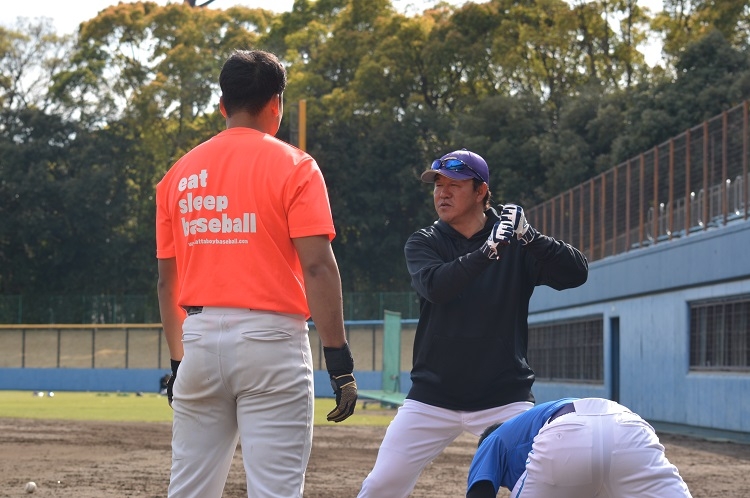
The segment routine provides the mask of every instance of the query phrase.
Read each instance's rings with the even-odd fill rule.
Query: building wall
[[[689,370],[689,302],[750,293],[750,223],[742,221],[728,226],[690,234],[690,236],[597,261],[590,265],[589,279],[582,287],[560,292],[544,287],[537,288],[532,299],[529,322],[533,324],[600,314],[604,319],[605,372],[603,385],[583,385],[536,382],[534,390],[538,402],[564,396],[594,396],[611,397],[612,389],[611,355],[612,343],[611,319],[618,316],[620,332],[620,370],[619,401],[650,420],[727,430],[750,432],[750,373],[698,372]]]

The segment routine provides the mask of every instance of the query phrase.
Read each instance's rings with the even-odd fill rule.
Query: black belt
[[[575,407],[573,402],[570,402],[557,409],[549,418],[548,423],[550,423],[559,417],[566,414],[570,413],[575,412]]]
[[[187,312],[188,316],[202,313],[203,309],[203,306],[186,306],[182,308]]]

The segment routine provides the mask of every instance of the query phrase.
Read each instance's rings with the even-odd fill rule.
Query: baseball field
[[[30,496],[23,490],[27,481],[35,481],[38,487],[33,496],[69,498],[132,497],[165,497],[168,482],[170,462],[171,413],[164,398],[155,394],[93,393],[56,393],[0,392],[0,496],[7,498]],[[354,417],[340,424],[326,423],[325,414],[332,406],[332,399],[318,399],[316,403],[316,423],[312,453],[307,475],[305,498],[353,498],[373,464],[386,427],[395,412],[376,403],[360,404]],[[750,496],[750,445],[721,440],[710,440],[659,432],[669,458],[679,469],[695,498],[745,498]],[[465,493],[466,472],[476,445],[476,437],[464,434],[424,471],[412,496],[425,498],[462,497]],[[224,493],[224,498],[238,498],[246,496],[240,449],[238,447]],[[500,497],[508,497],[508,493],[501,490]]]

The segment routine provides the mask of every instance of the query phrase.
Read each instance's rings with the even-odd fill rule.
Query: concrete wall
[[[21,390],[50,392],[66,391],[115,392],[159,392],[161,377],[168,373],[170,369],[125,369],[55,368],[0,368],[0,390]],[[379,371],[362,371],[354,370],[359,389],[378,390],[381,386],[381,375]],[[332,397],[333,393],[327,372],[323,370],[315,370],[314,376],[315,397]],[[401,378],[402,391],[407,392],[411,385],[408,372],[403,372]]]
[[[59,391],[125,392],[159,392],[159,381],[170,369],[112,369],[104,368],[100,369],[82,368],[0,368],[0,390]]]

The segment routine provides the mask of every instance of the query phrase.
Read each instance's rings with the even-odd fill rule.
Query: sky
[[[24,17],[32,19],[42,17],[50,18],[57,32],[61,34],[69,34],[74,32],[80,23],[95,17],[102,10],[119,2],[116,0],[4,0],[2,9],[0,9],[0,25],[12,27],[18,17]],[[210,7],[221,8],[227,8],[234,5],[241,5],[253,8],[261,7],[276,12],[290,11],[295,0],[214,0]],[[409,15],[420,13],[436,4],[440,0],[392,0],[392,4],[399,11]],[[660,46],[657,40],[653,39],[648,45],[645,50],[646,61],[651,65],[657,63],[660,57]],[[647,6],[656,13],[661,10],[662,0],[639,0],[640,4]],[[159,4],[164,5],[182,0],[153,0]],[[463,5],[467,0],[445,0],[449,3],[456,5]],[[197,0],[198,5],[205,0]]]

